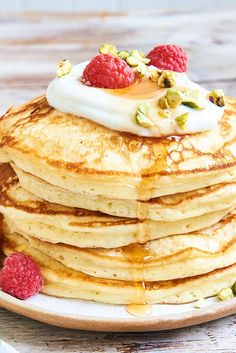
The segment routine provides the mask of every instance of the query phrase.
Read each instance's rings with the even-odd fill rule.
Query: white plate
[[[126,311],[126,307],[121,305],[110,305],[80,300],[57,298],[40,294],[25,301],[18,300],[0,291],[0,306],[11,311],[42,322],[66,328],[82,329],[98,331],[113,331],[117,332],[132,331],[149,331],[171,329],[189,326],[209,321],[235,313],[236,313],[236,298],[224,302],[220,302],[215,298],[207,299],[201,309],[195,309],[193,303],[181,305],[153,305],[151,315],[144,317],[135,317],[131,315]]]
[[[0,353],[20,353],[17,351],[12,347],[2,340],[0,338]]]

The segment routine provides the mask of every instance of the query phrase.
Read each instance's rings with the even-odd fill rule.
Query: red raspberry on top
[[[43,278],[41,274],[40,270],[37,264],[28,256],[22,253],[17,252],[12,254],[6,258],[4,262],[4,266],[0,272],[0,287],[2,291],[7,293],[15,297],[23,300],[28,298],[38,293],[40,289],[43,284]]]
[[[188,57],[184,49],[175,45],[158,45],[147,54],[147,58],[151,59],[149,65],[151,65],[155,66],[160,69],[165,70],[169,70],[177,72],[187,72]]]
[[[82,80],[85,84],[90,85],[96,87],[114,89],[127,87],[134,83],[135,76],[134,73],[124,60],[121,59],[110,54],[99,54],[91,60],[84,70]]]

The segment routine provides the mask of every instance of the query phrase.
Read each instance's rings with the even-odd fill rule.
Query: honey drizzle
[[[123,255],[130,261],[132,270],[132,281],[135,285],[135,293],[133,298],[131,298],[131,303],[127,307],[127,311],[131,314],[137,316],[142,316],[150,314],[152,307],[148,304],[147,287],[145,281],[140,281],[140,278],[145,279],[145,263],[154,255],[147,242],[149,238],[150,226],[150,222],[141,220],[150,219],[148,204],[141,200],[149,199],[153,197],[152,191],[158,182],[158,172],[167,171],[168,169],[170,145],[173,143],[179,143],[182,137],[178,136],[170,136],[166,138],[157,139],[145,140],[145,149],[147,149],[147,165],[142,168],[139,175],[140,180],[137,186],[137,201],[136,216],[138,219],[135,243],[122,248]],[[156,98],[163,93],[163,89],[158,88],[156,84],[144,76],[136,79],[134,84],[124,89],[106,89],[106,92],[115,95],[130,99],[147,99]],[[149,174],[156,176],[145,177]]]
[[[154,254],[149,247],[149,243],[145,243],[143,246],[138,243],[143,243],[148,240],[149,226],[149,222],[143,222],[140,220],[150,218],[147,203],[142,201],[138,201],[137,204],[136,214],[139,221],[137,229],[137,244],[132,244],[123,248],[123,253],[132,263],[132,279],[135,283],[136,289],[134,298],[132,300],[132,304],[127,305],[127,310],[131,315],[140,316],[150,315],[152,308],[150,304],[148,304],[147,287],[145,281],[139,282],[140,277],[145,278],[145,272],[144,265]],[[149,144],[150,152],[153,158],[150,162],[148,167],[141,170],[139,183],[137,187],[137,200],[143,200],[144,200],[147,195],[147,183],[149,187],[154,187],[157,182],[156,176],[151,183],[147,178],[144,178],[145,174],[150,174],[154,172],[156,173],[160,171],[166,171],[168,167],[168,153],[171,140],[167,139],[161,139],[159,143],[154,140],[154,144]],[[152,196],[151,191],[149,197],[150,199]],[[139,275],[137,278],[137,267]]]
[[[121,96],[128,99],[149,99],[154,98],[161,94],[163,90],[159,88],[155,82],[151,81],[148,77],[144,76],[141,78],[136,78],[134,84],[126,88],[116,89],[106,89],[105,91],[108,93],[113,94],[111,95]]]
[[[126,258],[131,262],[132,267],[132,281],[135,286],[135,294],[132,300],[132,304],[127,305],[127,311],[131,314],[135,316],[144,316],[146,311],[145,309],[147,306],[145,294],[146,288],[145,282],[143,281],[140,282],[140,276],[144,276],[144,265],[145,259],[150,258],[149,253],[149,249],[139,244],[131,244],[124,247],[122,251]]]
[[[131,262],[132,268],[132,279],[135,284],[135,295],[132,300],[132,304],[127,305],[127,311],[131,314],[135,316],[142,316],[149,315],[152,309],[150,305],[146,302],[146,286],[145,281],[140,281],[140,276],[144,279],[144,263],[152,258],[156,254],[149,248],[149,244],[142,245],[137,243],[138,244],[131,244],[122,248],[122,251],[125,257]]]
[[[127,304],[127,309],[128,313],[129,313],[134,316],[147,316],[151,314],[152,310],[152,306],[149,304],[129,304],[128,306]]]
[[[150,248],[148,243],[141,245],[143,244],[134,243],[136,244],[131,244],[126,246],[122,248],[122,251],[126,258],[135,265],[136,263],[141,264],[142,264],[148,260],[152,257],[155,257],[155,252],[153,252]],[[135,276],[137,280],[137,278],[139,276]],[[137,267],[140,268],[140,266]]]

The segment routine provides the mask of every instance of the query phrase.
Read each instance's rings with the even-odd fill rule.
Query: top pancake
[[[216,127],[210,131],[181,137],[157,138],[147,138],[110,130],[87,119],[59,112],[48,105],[45,97],[40,97],[17,108],[10,109],[0,120],[0,162],[7,162],[13,161],[19,168],[43,179],[49,183],[71,191],[90,195],[99,195],[111,198],[145,200],[159,196],[194,190],[219,183],[231,181],[236,178],[236,100],[228,99],[224,116]]]

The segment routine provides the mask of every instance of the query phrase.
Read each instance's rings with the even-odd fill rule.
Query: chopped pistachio
[[[186,128],[186,124],[189,116],[189,113],[185,113],[181,115],[176,117],[175,120],[178,126],[183,130],[187,129]]]
[[[175,84],[175,78],[176,74],[173,72],[167,70],[163,70],[158,80],[158,86],[162,88],[169,88],[174,86]]]
[[[129,56],[129,52],[124,50],[122,51],[123,50],[119,51],[118,50],[117,56],[118,54],[118,57],[124,60],[127,60],[125,59]]]
[[[167,92],[165,98],[166,96],[167,101],[169,105],[169,107],[174,109],[178,107],[182,102],[182,95],[180,91],[176,89],[172,88],[169,88]]]
[[[158,106],[162,109],[168,109],[170,108],[169,105],[168,101],[164,95],[163,97],[161,97],[158,101]]]
[[[205,300],[204,298],[200,298],[199,300],[195,302],[194,307],[198,309],[202,308],[204,306]]]
[[[136,120],[137,124],[146,128],[150,128],[154,127],[154,125],[153,121],[139,111],[138,111],[136,115]]]
[[[147,116],[148,114],[148,107],[146,103],[144,102],[142,102],[139,106],[138,110],[143,114]]]
[[[148,117],[148,107],[146,103],[144,102],[142,102],[139,106],[135,117],[136,119],[137,124],[146,128],[150,128],[154,126],[154,124],[152,120]]]
[[[206,108],[204,108],[197,104],[199,103],[195,101],[193,101],[187,100],[189,101],[184,100],[182,103],[182,104],[191,108],[194,109],[202,110]]]
[[[65,75],[70,73],[72,68],[72,65],[68,59],[66,59],[59,61],[57,64],[57,71],[56,69],[57,77],[59,78]]]
[[[146,65],[142,63],[140,63],[135,69],[136,74],[140,77],[144,76],[147,72],[148,70]]]
[[[150,59],[148,58],[143,58],[142,61],[144,64],[149,64],[150,63]]]
[[[226,105],[225,104],[224,94],[223,90],[219,89],[218,90],[214,90],[209,93],[208,96],[210,101],[218,106],[222,107]]]
[[[233,298],[234,296],[232,289],[228,287],[229,288],[223,288],[217,295],[218,299],[222,301],[223,301]]]
[[[141,60],[141,59],[145,58],[145,55],[141,52],[135,49],[130,51],[130,56],[135,57]]]
[[[232,287],[232,292],[233,290],[234,295],[236,295],[236,282],[235,282]]]
[[[158,111],[158,115],[162,118],[167,118],[169,116],[169,112],[166,108],[165,110],[160,110]]]
[[[108,44],[103,44],[99,49],[99,53],[104,54],[110,54],[116,56],[117,54],[117,49],[114,45]]]
[[[182,104],[191,108],[200,110],[205,109],[205,108],[200,105],[198,101],[199,97],[199,91],[197,90],[188,90],[190,91],[185,91],[183,95],[183,99]]]
[[[131,50],[130,55],[133,56],[134,56],[140,59],[144,64],[148,64],[150,61],[143,52],[136,50]]]
[[[134,49],[130,51],[130,56],[135,56],[138,57],[136,56],[140,57],[140,54],[138,50],[136,49]]]
[[[151,69],[153,70],[149,70],[149,77],[151,81],[156,82],[157,82],[161,74],[159,70],[155,69]]]
[[[146,56],[141,52],[135,49],[133,50],[131,50],[128,57],[126,58],[126,62],[131,66],[137,66],[141,64],[147,65],[150,61],[150,59],[146,58]]]
[[[138,51],[139,55],[143,58],[146,58],[146,56],[142,51]]]
[[[138,65],[140,61],[138,60],[139,59],[133,56],[128,56],[126,59],[127,64],[132,67],[138,66]]]

